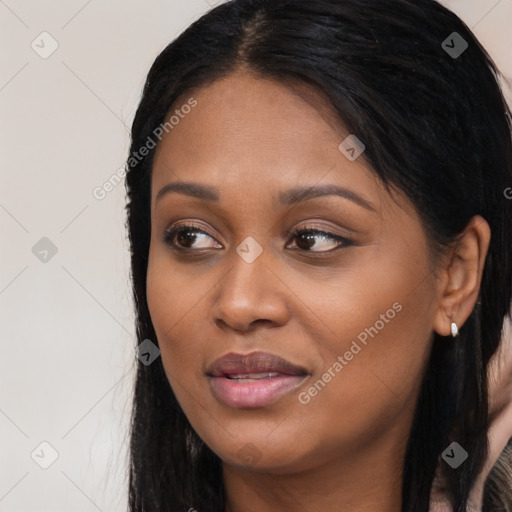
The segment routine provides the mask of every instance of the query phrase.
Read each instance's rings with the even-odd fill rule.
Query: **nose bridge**
[[[276,278],[267,267],[271,259],[267,257],[268,250],[251,237],[247,237],[238,245],[230,256],[230,269],[221,281],[221,288],[213,309],[213,313],[215,320],[221,319],[227,324],[237,329],[247,329],[251,323],[257,320],[270,320],[278,323],[284,321],[287,308],[276,282]]]
[[[253,237],[246,237],[235,249],[230,257],[230,269],[222,285],[222,299],[225,300],[235,301],[241,307],[244,303],[249,307],[255,307],[250,303],[257,301],[257,297],[264,292],[268,269],[266,271],[266,251]]]

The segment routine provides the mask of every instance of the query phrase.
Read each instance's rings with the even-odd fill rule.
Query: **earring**
[[[457,326],[455,322],[452,322],[451,325],[451,333],[452,337],[456,337],[458,334],[458,330]]]

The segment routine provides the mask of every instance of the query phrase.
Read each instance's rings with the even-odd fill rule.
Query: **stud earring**
[[[452,322],[451,325],[451,333],[452,337],[456,337],[458,334],[458,328],[455,322]]]

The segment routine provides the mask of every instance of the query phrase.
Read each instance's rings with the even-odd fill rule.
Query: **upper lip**
[[[255,352],[248,354],[229,353],[214,361],[206,370],[207,376],[219,377],[227,375],[274,372],[289,375],[307,375],[308,373],[306,369],[300,366],[294,364],[276,355],[265,352]]]

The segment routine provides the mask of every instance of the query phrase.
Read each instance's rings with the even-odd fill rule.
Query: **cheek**
[[[333,299],[326,320],[332,334],[325,339],[325,343],[322,347],[322,355],[326,364],[335,361],[341,355],[348,363],[344,363],[344,369],[359,368],[365,373],[373,370],[376,378],[380,378],[398,397],[405,392],[403,378],[410,378],[412,369],[420,369],[425,361],[430,345],[432,326],[432,303],[430,299],[432,291],[428,286],[421,286],[411,292],[404,282],[402,286],[396,286],[397,280],[391,288],[373,279],[373,289],[359,298],[347,292],[343,298]]]
[[[346,274],[338,284],[337,291],[333,287],[328,294],[325,287],[320,310],[324,328],[322,337],[317,330],[318,347],[323,363],[299,399],[303,409],[303,417],[314,423],[314,435],[328,449],[335,449],[343,439],[352,448],[377,434],[400,425],[406,433],[407,422],[411,420],[416,397],[422,380],[431,345],[435,290],[434,280],[429,278],[428,266],[409,263],[386,265],[381,252],[379,256],[380,265],[365,265],[352,274]]]
[[[204,380],[201,356],[208,341],[204,335],[205,331],[204,324],[209,318],[209,310],[207,304],[208,294],[212,292],[212,284],[189,272],[181,272],[166,254],[150,250],[146,290],[149,311],[160,349],[162,362],[166,375],[178,401],[188,416],[191,407],[204,402],[204,390],[201,386]]]
[[[156,250],[150,249],[147,277],[147,284],[146,289],[148,306],[151,318],[160,346],[162,360],[165,360],[170,346],[167,340],[172,338],[186,315],[187,299],[190,288],[184,288],[179,286],[179,275],[170,268],[170,260]],[[181,291],[177,295],[177,290]],[[175,360],[174,356],[171,360]]]
[[[175,339],[183,340],[184,344],[198,339],[189,329],[190,325],[204,312],[204,302],[214,283],[209,283],[205,276],[189,270],[184,271],[182,266],[174,261],[165,250],[158,247],[154,250],[150,249],[148,265],[146,293],[151,319],[158,337],[162,336],[162,340]],[[185,337],[177,335],[185,333]],[[186,346],[190,348],[190,343]]]

